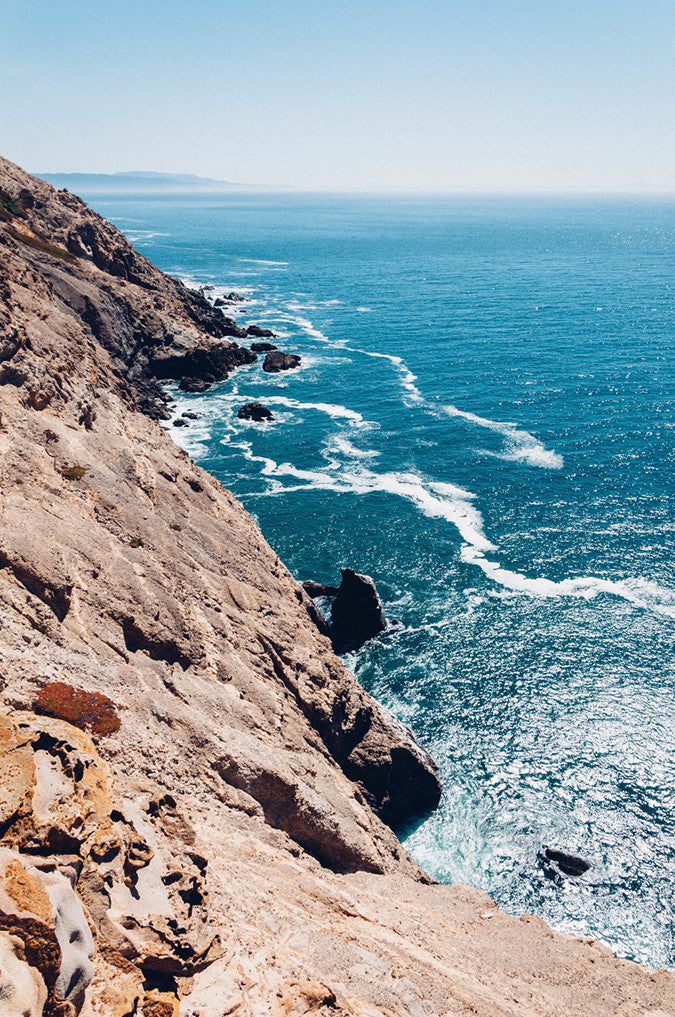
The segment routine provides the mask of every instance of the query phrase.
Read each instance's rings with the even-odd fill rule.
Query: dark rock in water
[[[336,648],[356,647],[385,630],[387,626],[380,599],[373,580],[368,576],[358,574],[351,568],[341,568],[342,580],[331,609],[331,620],[333,628],[333,642]]]
[[[268,342],[257,342],[251,344],[250,349],[254,352],[269,352],[274,351],[278,349],[278,347],[272,343]]]
[[[211,386],[211,382],[197,378],[187,377],[182,377],[179,383],[179,388],[183,391],[197,393],[201,393],[207,391]]]
[[[274,417],[271,410],[259,403],[251,403],[243,406],[239,409],[237,415],[239,419],[250,420],[258,422],[267,421],[272,421]]]
[[[299,367],[301,360],[301,356],[294,354],[290,354],[277,350],[267,354],[263,363],[263,370],[268,373],[274,373]]]
[[[181,417],[188,419],[194,420],[199,419],[200,414],[193,412],[188,411],[184,411],[181,415]]]
[[[577,877],[582,875],[591,868],[591,864],[582,858],[557,849],[544,846],[542,854],[542,861],[544,861],[544,870],[546,875],[552,878],[559,872],[569,876]],[[548,867],[545,862],[552,863]]]
[[[173,421],[173,427],[185,427],[189,426],[187,421],[182,418],[178,418]]]
[[[249,325],[247,329],[247,336],[257,338],[271,338],[275,337],[275,333],[271,330],[262,328],[256,325]]]
[[[350,568],[341,568],[342,579],[339,587],[324,584],[311,580],[305,581],[301,586],[311,598],[326,597],[332,600],[331,613],[331,624],[328,632],[336,652],[340,653],[348,649],[355,649],[387,628],[387,621],[383,613],[382,605],[373,580],[368,576],[359,574]]]
[[[247,298],[242,295],[232,291],[225,298],[227,302],[244,302]]]
[[[338,595],[339,587],[323,584],[312,580],[308,580],[302,583],[302,587],[312,599],[323,597],[333,598]]]
[[[214,303],[214,307],[220,308],[221,307],[226,306],[226,301],[222,298],[219,297],[215,299]]]

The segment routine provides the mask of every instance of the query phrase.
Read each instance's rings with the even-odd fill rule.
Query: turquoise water
[[[621,954],[657,966],[675,966],[675,758],[673,491],[673,288],[675,203],[652,200],[447,199],[234,195],[214,198],[96,199],[94,204],[163,269],[224,294],[234,288],[250,298],[238,318],[275,328],[282,348],[302,354],[301,371],[266,377],[258,362],[203,396],[180,396],[178,408],[199,411],[201,419],[173,436],[241,498],[295,576],[334,582],[343,563],[374,576],[396,628],[347,659],[366,688],[407,722],[440,765],[445,791],[439,810],[406,838],[409,849],[434,877],[478,884],[511,913],[535,912],[557,927],[603,939]],[[593,863],[586,877],[558,883],[547,878],[536,860],[543,843],[579,853]],[[235,409],[254,398],[268,404],[277,417],[273,427],[238,422]]]

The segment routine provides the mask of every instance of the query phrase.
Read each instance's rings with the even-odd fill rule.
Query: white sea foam
[[[548,449],[535,436],[511,423],[491,420],[460,409],[453,405],[447,405],[442,408],[449,416],[463,419],[475,425],[502,434],[506,442],[502,452],[480,451],[484,454],[509,461],[520,462],[548,469],[562,469],[563,459],[557,452]]]
[[[466,544],[461,551],[461,560],[477,566],[494,582],[509,590],[541,598],[562,597],[578,597],[590,600],[602,593],[617,596],[639,607],[675,618],[675,592],[644,578],[632,578],[616,581],[591,576],[571,578],[555,581],[540,577],[532,578],[515,571],[502,568],[498,562],[488,560],[479,548]]]
[[[326,443],[326,451],[330,453],[336,453],[341,454],[350,458],[359,460],[366,459],[373,459],[379,457],[380,453],[376,450],[361,449],[355,446],[347,439],[340,435],[335,435],[328,439]]]
[[[249,264],[277,267],[286,267],[291,263],[284,261],[278,261],[262,259],[238,258],[239,262]]]
[[[401,357],[391,354],[375,351],[371,351],[345,346],[344,349],[350,352],[376,359],[383,359],[389,361],[396,369],[400,375],[401,385],[404,390],[404,400],[407,405],[422,404],[426,402],[416,385],[417,378],[408,368]]]
[[[303,402],[287,397],[273,395],[266,397],[265,401],[274,405],[281,405],[293,409],[315,410],[323,413],[335,419],[347,419],[352,425],[361,426],[367,423],[361,414],[344,406],[320,402],[315,403],[309,402]]]

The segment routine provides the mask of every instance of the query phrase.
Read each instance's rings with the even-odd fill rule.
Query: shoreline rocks
[[[584,874],[592,868],[591,863],[580,857],[558,849],[544,846],[540,856],[545,875],[549,878],[554,878],[561,875],[565,876],[578,877]]]

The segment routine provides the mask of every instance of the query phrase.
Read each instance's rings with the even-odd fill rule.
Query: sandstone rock
[[[263,363],[263,370],[268,373],[276,373],[299,367],[301,360],[299,355],[286,353],[276,350],[267,354]]]
[[[266,421],[272,421],[274,418],[272,411],[259,403],[250,403],[239,408],[237,415],[239,419],[252,420],[257,422]]]

